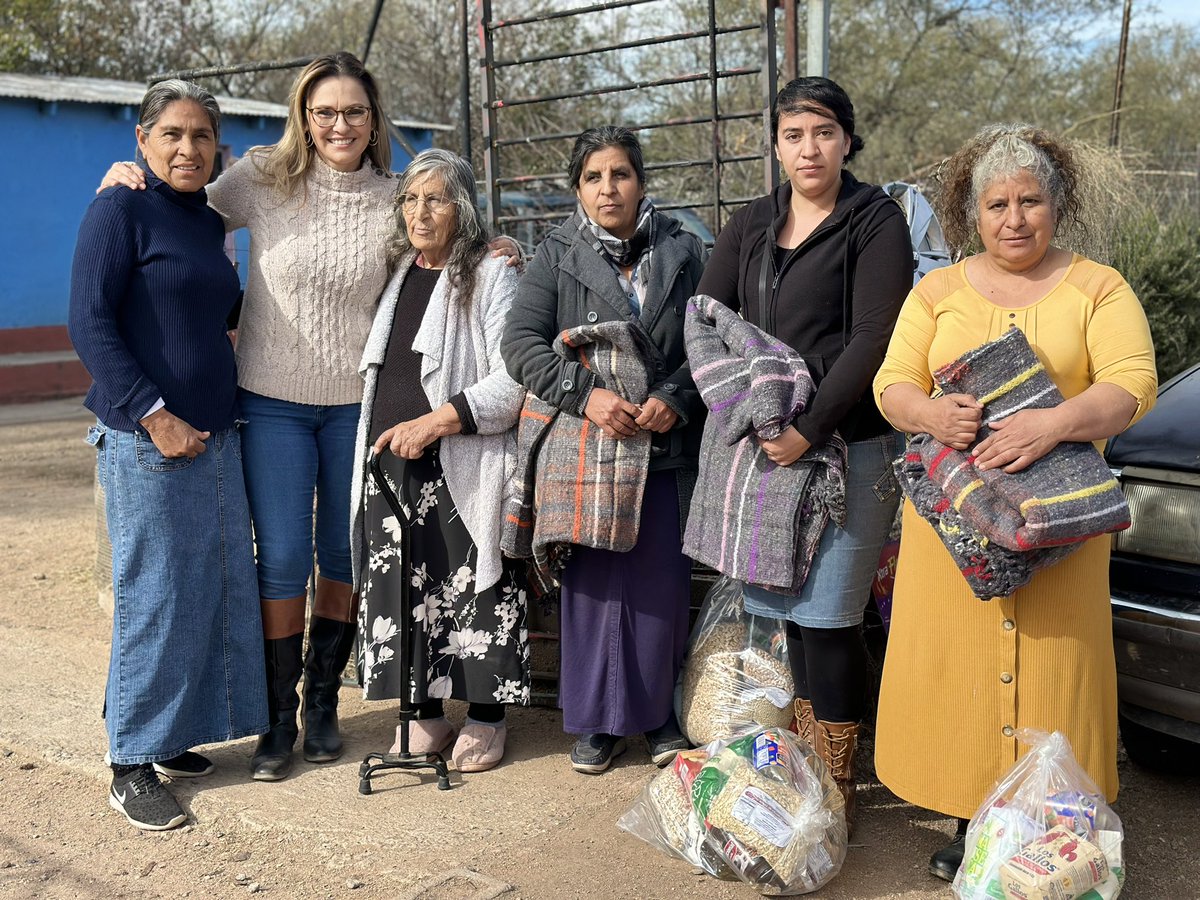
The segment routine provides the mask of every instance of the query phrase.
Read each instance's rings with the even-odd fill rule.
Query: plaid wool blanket
[[[592,421],[562,411],[528,392],[518,423],[514,492],[506,502],[500,549],[513,558],[532,558],[535,587],[544,592],[554,589],[571,544],[624,552],[636,545],[650,453],[651,433],[645,430],[620,440],[608,437]],[[638,405],[648,398],[653,351],[645,345],[644,334],[626,321],[581,326],[563,331],[554,341],[554,350],[568,360],[577,361],[597,375],[597,384]]]
[[[846,444],[836,432],[824,446],[812,448],[792,465],[782,467],[768,460],[757,439],[774,440],[803,411],[815,387],[803,359],[793,349],[749,323],[711,297],[701,295],[690,299],[685,320],[685,341],[695,383],[709,411],[702,438],[698,477],[684,539],[684,553],[732,578],[793,593],[798,592],[808,575],[816,548],[828,521],[845,524]]]
[[[970,449],[958,452],[925,433],[914,437],[896,464],[897,478],[921,515],[933,524],[978,597],[1006,596],[1028,581],[1035,570],[1063,558],[1089,538],[1130,526],[1130,511],[1119,486],[1097,449],[1087,442],[1063,442],[1021,472],[1009,474],[1000,469],[976,470],[971,449],[991,433],[988,423],[1025,409],[1054,407],[1064,400],[1020,329],[1014,328],[998,339],[973,350],[933,373],[941,393],[966,393],[983,403],[982,425]]]

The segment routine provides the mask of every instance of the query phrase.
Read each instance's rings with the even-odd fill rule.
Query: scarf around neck
[[[619,267],[635,266],[644,255],[647,263],[652,251],[655,237],[654,220],[654,205],[646,198],[642,198],[639,204],[634,234],[627,241],[617,238],[589,217],[581,204],[576,205],[577,227],[595,250]]]

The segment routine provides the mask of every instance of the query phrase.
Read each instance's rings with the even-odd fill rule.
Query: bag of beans
[[[1125,876],[1122,850],[1123,829],[1119,818],[1106,803],[1102,794],[1074,757],[1067,739],[1058,731],[1051,734],[1025,728],[1017,736],[1031,748],[998,783],[968,825],[964,860],[953,884],[954,895],[962,900],[1113,900],[1119,895]]]
[[[685,735],[693,745],[703,745],[760,727],[787,727],[793,717],[793,683],[788,662],[784,626],[779,620],[746,614],[743,603],[741,582],[722,575],[708,592],[690,638],[688,652],[680,678],[678,718]]]

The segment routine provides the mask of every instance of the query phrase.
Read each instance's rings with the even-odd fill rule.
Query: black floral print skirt
[[[365,549],[359,620],[360,637],[359,674],[366,700],[400,698],[407,680],[400,664],[399,616],[408,615],[412,624],[413,682],[410,702],[450,698],[479,703],[528,704],[530,691],[528,638],[526,615],[528,595],[524,562],[505,559],[501,580],[481,593],[474,590],[477,550],[457,511],[447,487],[435,444],[418,460],[403,460],[385,451],[379,460],[385,477],[400,499],[410,498],[415,516],[411,526],[411,560],[401,560],[401,525],[368,471],[364,488]],[[402,580],[408,583],[409,609],[402,608]],[[402,478],[408,493],[399,490]]]

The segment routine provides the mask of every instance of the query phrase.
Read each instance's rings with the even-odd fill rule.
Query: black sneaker
[[[679,752],[690,748],[690,744],[681,733],[673,716],[664,726],[645,733],[645,737],[651,759],[656,766],[662,768],[671,763]]]
[[[161,783],[157,774],[151,764],[143,764],[121,774],[114,773],[109,796],[110,805],[125,815],[129,822],[140,829],[158,831],[172,829],[184,823],[187,817],[175,798]]]
[[[208,758],[192,751],[187,751],[170,759],[153,763],[153,767],[160,774],[173,778],[189,778],[206,776],[214,770],[215,766]]]
[[[206,757],[191,751],[187,751],[170,759],[156,762],[152,765],[158,773],[174,779],[179,778],[201,777],[210,774],[215,768],[214,764]],[[111,766],[111,757],[107,750],[104,756],[104,762],[105,766]]]
[[[581,736],[570,753],[572,768],[576,771],[588,774],[600,774],[608,769],[613,759],[623,753],[627,748],[625,737],[602,733]]]

